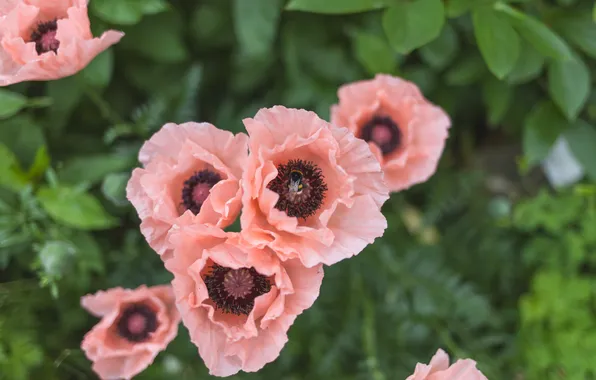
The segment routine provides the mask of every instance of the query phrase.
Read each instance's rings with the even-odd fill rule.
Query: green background
[[[234,132],[243,131],[242,118],[252,116],[260,108],[278,104],[313,110],[326,120],[340,85],[382,72],[402,76],[417,83],[428,98],[448,111],[454,122],[438,172],[426,183],[392,196],[383,209],[390,225],[384,236],[358,256],[327,268],[319,300],[290,328],[289,341],[278,360],[255,374],[238,374],[237,379],[404,379],[441,346],[454,357],[472,357],[489,379],[596,379],[596,188],[596,93],[592,84],[596,73],[596,11],[593,0],[493,0],[171,0],[91,0],[89,10],[95,35],[107,29],[123,30],[127,36],[77,75],[57,81],[21,83],[0,91],[0,379],[95,379],[79,346],[84,333],[98,321],[79,307],[79,297],[99,289],[168,283],[170,276],[139,233],[139,218],[125,198],[124,190],[141,144],[166,122],[207,121]],[[178,337],[138,379],[200,379],[209,377],[183,326]],[[564,136],[587,176],[580,183],[557,192],[550,188],[539,166],[557,137]]]

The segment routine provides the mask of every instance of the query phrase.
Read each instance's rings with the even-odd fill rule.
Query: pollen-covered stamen
[[[212,187],[222,179],[218,173],[206,169],[196,173],[184,182],[184,186],[182,192],[182,203],[185,208],[197,215],[200,211],[201,207],[209,195]]]
[[[391,118],[384,116],[375,116],[367,123],[362,128],[359,137],[368,142],[372,142],[376,144],[384,156],[393,152],[400,146],[402,136],[401,131],[396,123]]]
[[[315,214],[322,205],[328,189],[321,169],[312,162],[307,162],[300,160],[291,160],[286,164],[281,164],[277,166],[278,173],[277,177],[270,182],[267,187],[278,194],[279,198],[275,206],[278,209],[285,212],[290,217],[308,218],[310,216]]]
[[[210,267],[210,273],[203,277],[208,293],[209,297],[214,303],[216,308],[221,310],[225,313],[231,313],[237,315],[249,315],[253,308],[255,299],[259,296],[267,293],[271,290],[271,285],[267,277],[258,273],[254,268],[245,268],[233,269],[214,264]]]
[[[56,53],[60,45],[60,41],[56,40],[57,28],[57,21],[55,18],[54,20],[45,22],[39,24],[36,30],[32,32],[31,37],[31,42],[35,42],[36,52],[40,55],[47,52],[52,51]]]
[[[145,304],[132,304],[124,309],[117,323],[117,331],[120,336],[132,342],[141,342],[147,340],[150,336],[157,328],[157,319],[155,311]]]

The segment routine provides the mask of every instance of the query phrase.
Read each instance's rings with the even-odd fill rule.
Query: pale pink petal
[[[205,223],[224,228],[233,223],[240,213],[242,192],[240,185],[240,181],[247,157],[247,136],[243,134],[234,135],[227,131],[220,130],[208,123],[190,123],[180,124],[167,124],[150,138],[143,146],[138,157],[145,167],[135,169],[127,186],[127,197],[136,209],[141,221],[141,231],[149,244],[164,260],[168,259],[172,248],[168,242],[168,233],[175,224]],[[207,171],[218,178],[218,182],[209,184],[200,207],[190,205],[183,199],[183,192],[189,189],[187,181],[203,171]]]
[[[108,31],[98,38],[94,38],[91,34],[86,2],[82,0],[63,1],[57,0],[22,0],[16,5],[12,1],[0,10],[0,15],[5,12],[4,16],[0,18],[0,37],[1,41],[0,56],[0,87],[24,81],[32,81],[53,80],[72,75],[83,69],[100,53],[119,41],[124,34],[116,31]],[[31,35],[37,24],[43,23],[57,19],[57,27],[54,38],[60,43],[57,52],[50,50],[38,54],[35,49],[35,43],[31,41]]]
[[[320,119],[312,112],[276,106],[270,109],[261,109],[253,119],[245,119],[244,123],[251,138],[251,150],[242,182],[242,239],[254,246],[269,246],[284,260],[299,258],[305,266],[314,267],[322,263],[329,265],[359,253],[364,246],[383,234],[386,225],[378,222],[377,217],[384,218],[378,210],[388,198],[388,190],[384,183],[380,164],[365,142],[357,138],[345,128],[338,128]],[[305,217],[289,214],[284,207],[278,209],[284,188],[273,189],[269,187],[279,176],[283,167],[292,161],[309,162],[320,171],[327,190],[323,200],[319,202],[313,212]],[[373,209],[357,215],[362,211],[360,196],[369,199]],[[355,233],[352,224],[361,224],[363,215],[366,219],[365,226],[357,225],[363,232]],[[346,220],[339,222],[340,215]],[[304,204],[299,205],[299,209],[304,209]],[[354,212],[348,211],[355,206]]]
[[[331,119],[334,124],[346,127],[358,137],[363,137],[362,130],[376,117],[387,117],[393,121],[399,131],[399,141],[393,149],[386,150],[383,156],[381,149],[371,149],[383,167],[386,183],[391,191],[400,191],[427,180],[436,170],[438,162],[443,152],[451,123],[447,114],[441,109],[431,104],[414,84],[399,78],[386,75],[377,75],[374,79],[356,82],[342,86],[338,91],[339,103],[331,108]],[[370,144],[375,146],[376,142],[371,139]]]
[[[118,288],[101,291],[93,295],[87,295],[81,299],[81,304],[93,314],[103,318],[85,336],[81,344],[81,348],[93,363],[93,370],[103,379],[129,379],[138,374],[151,364],[160,351],[164,350],[177,334],[179,322],[181,317],[174,303],[174,296],[172,288],[168,286],[147,287],[143,285],[134,290]],[[143,305],[148,310],[152,310],[155,314],[157,325],[156,329],[147,331],[145,340],[132,340],[126,335],[120,335],[119,331],[115,324],[123,318],[124,311],[132,305]]]

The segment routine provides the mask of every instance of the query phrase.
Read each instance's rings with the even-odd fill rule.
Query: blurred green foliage
[[[81,295],[114,286],[135,287],[169,282],[170,276],[139,233],[137,216],[126,200],[124,189],[141,143],[166,122],[205,121],[235,132],[243,131],[241,120],[260,108],[277,104],[310,109],[327,119],[339,85],[383,72],[404,77],[417,83],[428,98],[445,108],[453,120],[448,146],[437,174],[427,183],[393,196],[384,209],[390,225],[385,236],[358,256],[327,269],[320,299],[291,327],[290,340],[279,359],[257,374],[238,374],[238,379],[404,379],[441,346],[457,357],[473,357],[489,379],[596,379],[596,240],[595,191],[588,182],[596,180],[596,95],[592,79],[596,71],[596,8],[592,0],[258,0],[144,1],[91,0],[89,9],[95,34],[112,27],[127,33],[122,42],[99,56],[79,74],[59,81],[22,83],[0,92],[0,379],[95,379],[79,346],[84,334],[96,321],[78,306]],[[209,377],[183,327],[179,336],[138,379],[197,379]],[[574,190],[552,191],[537,168],[560,136],[564,137],[588,177]]]

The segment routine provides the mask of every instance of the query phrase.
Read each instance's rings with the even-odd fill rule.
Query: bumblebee
[[[289,181],[288,187],[291,192],[295,192],[297,193],[302,191],[304,187],[304,185],[302,181],[304,176],[302,172],[299,170],[294,169],[290,172]]]

